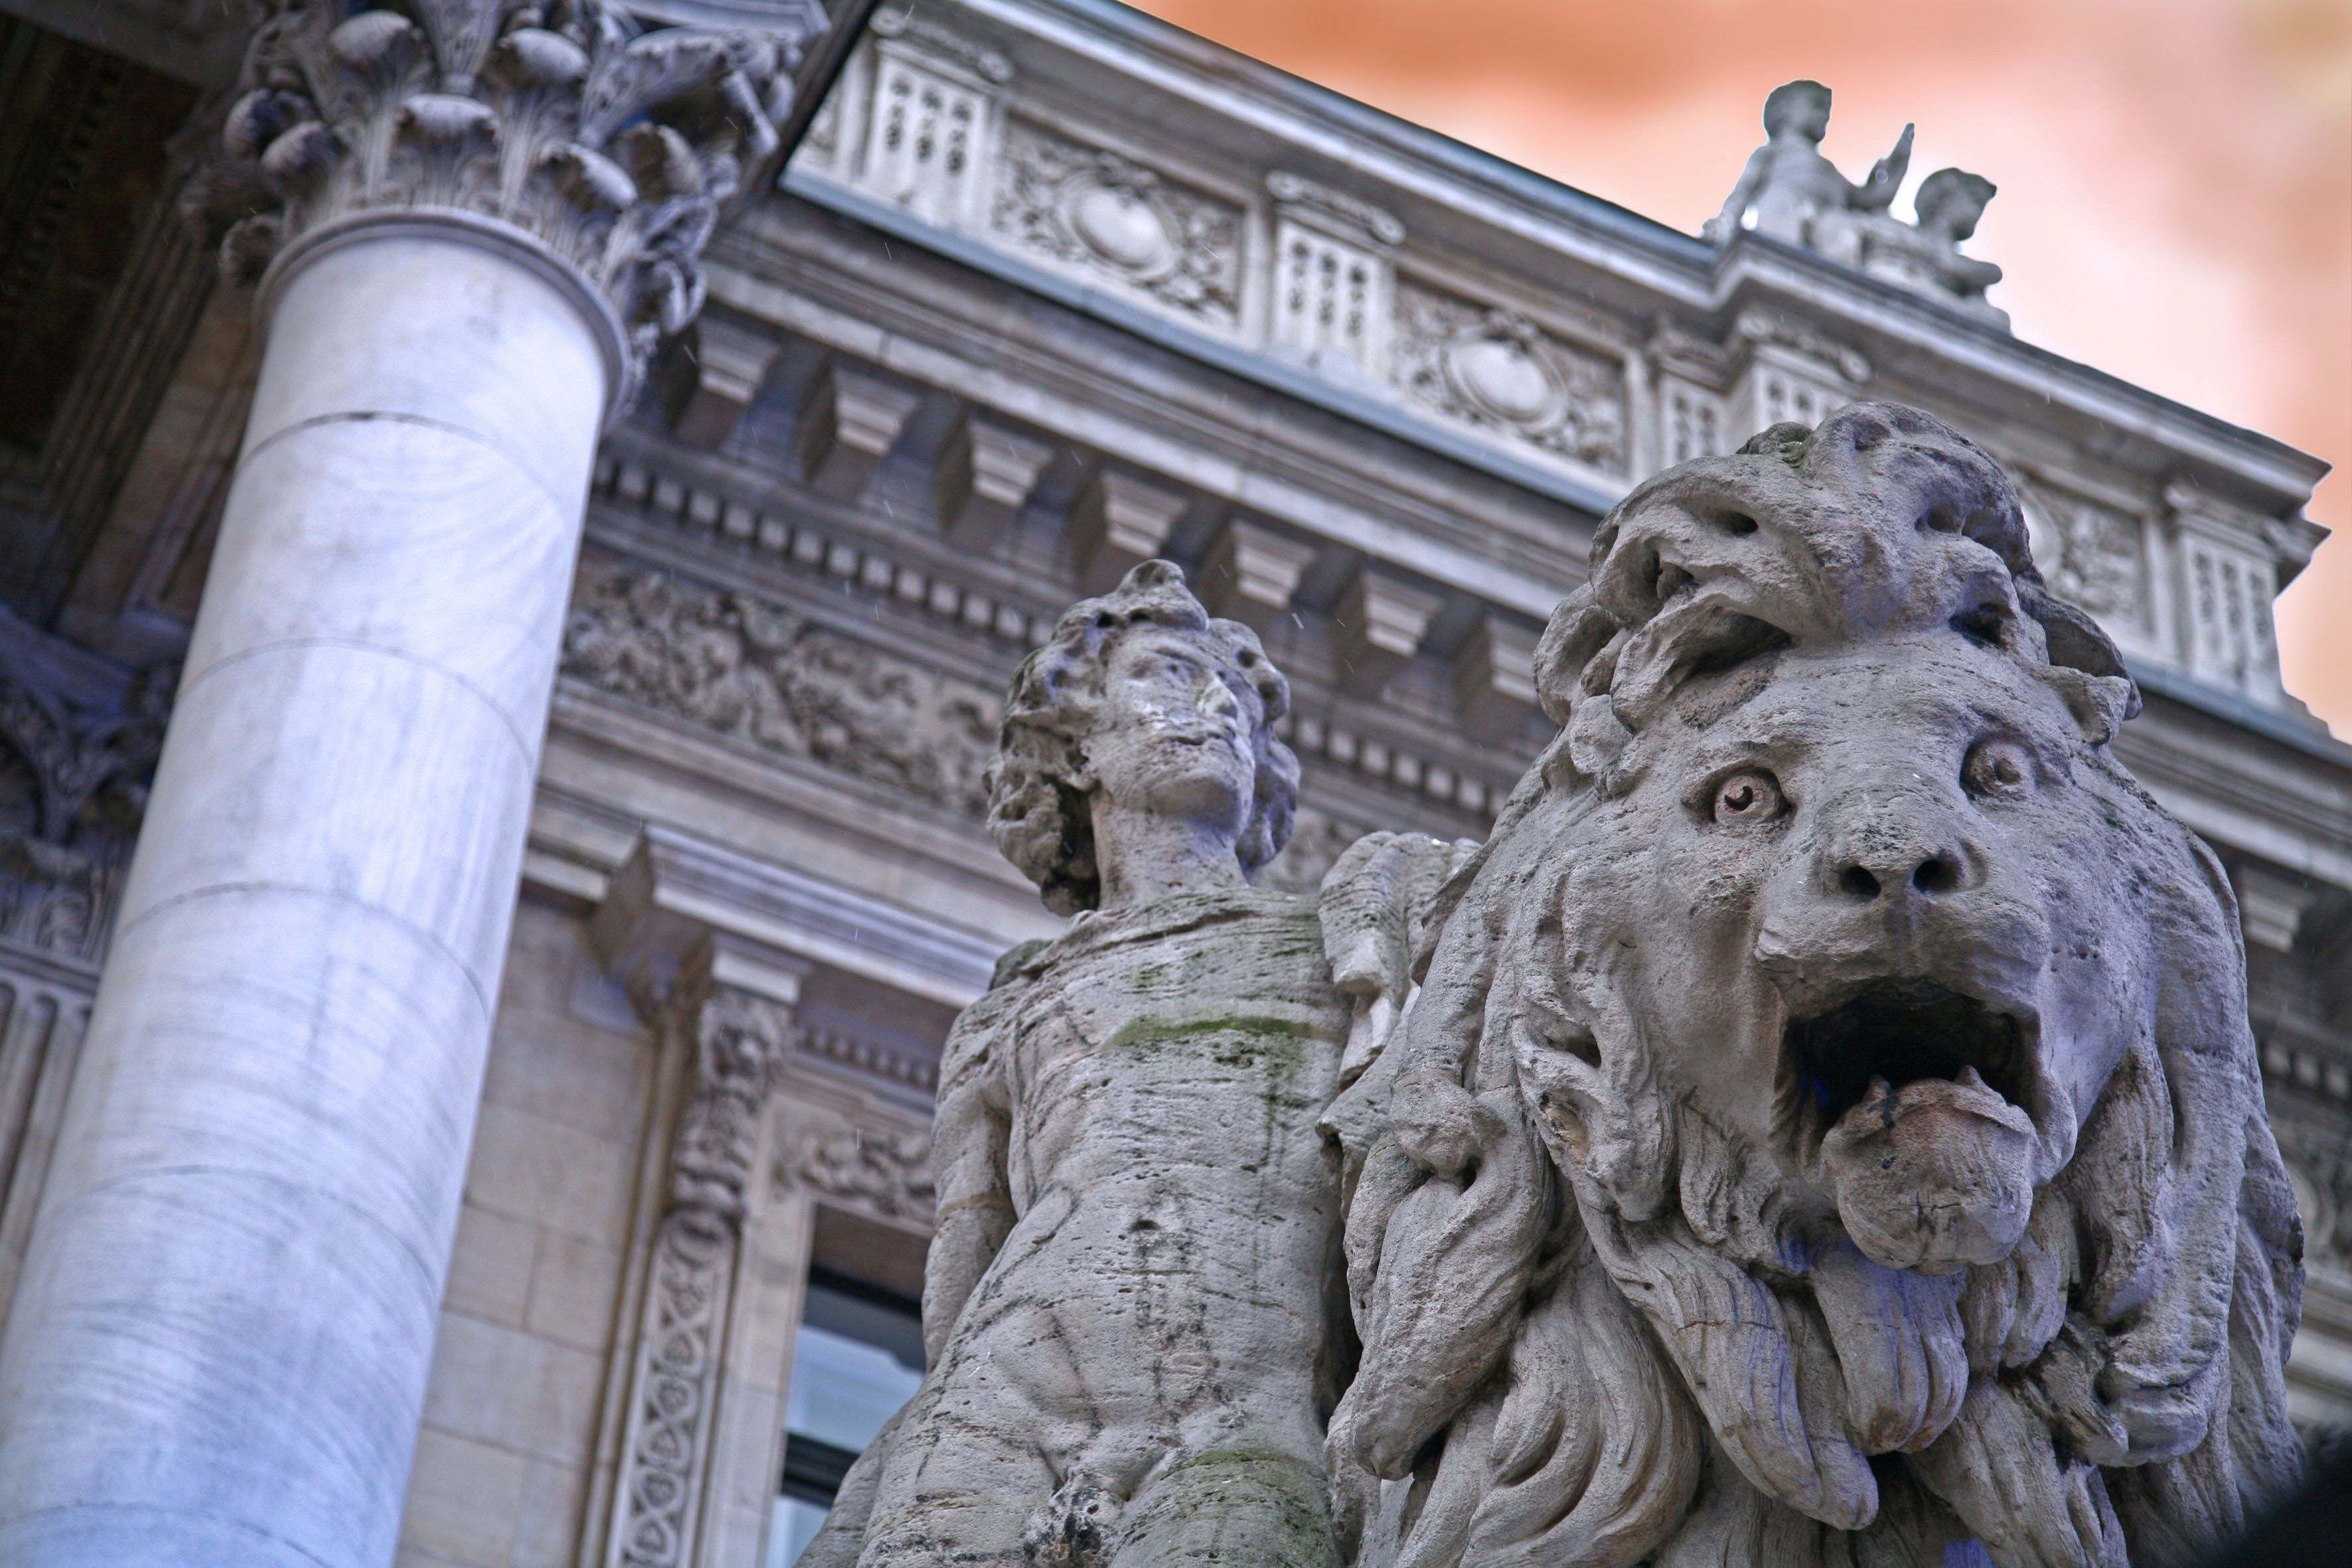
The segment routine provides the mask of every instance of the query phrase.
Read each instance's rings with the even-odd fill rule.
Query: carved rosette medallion
[[[1008,128],[992,226],[1002,234],[1066,266],[1109,277],[1179,310],[1230,328],[1238,317],[1241,216],[1238,208],[1188,189],[1117,153],[1083,145],[1017,121]]]
[[[1560,457],[1614,472],[1624,471],[1626,419],[1622,370],[1617,363],[1552,336],[1522,316],[1400,282],[1397,301],[1396,373],[1400,387],[1412,400],[1444,416],[1533,446]]]
[[[221,136],[225,154],[191,192],[192,205],[224,231],[224,263],[235,273],[255,278],[287,242],[335,220],[382,210],[454,210],[520,228],[576,270],[609,301],[628,341],[625,382],[633,382],[654,342],[690,321],[704,298],[700,255],[723,205],[777,147],[777,127],[791,109],[797,63],[830,24],[818,0],[782,0],[757,29],[645,28],[624,5],[605,0],[260,0],[261,14]]]
[[[773,1001],[705,982],[680,985],[665,1014],[664,1027],[683,1035],[692,1075],[674,1133],[666,1210],[655,1234],[642,1317],[643,1336],[629,1415],[613,1538],[614,1561],[630,1568],[677,1568],[691,1546],[700,1481],[707,1466],[726,1313],[760,1131],[779,1070],[797,1035],[783,1008]]]

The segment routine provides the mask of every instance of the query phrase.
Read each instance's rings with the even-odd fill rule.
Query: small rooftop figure
[[[1763,116],[1769,141],[1752,153],[1720,213],[1702,228],[1702,237],[1721,245],[1748,228],[1954,305],[2005,330],[2007,314],[1985,300],[1985,290],[2002,275],[1996,265],[1961,255],[1958,246],[1972,235],[1995,188],[1990,181],[1958,169],[1940,170],[1921,184],[1916,200],[1917,222],[1906,224],[1887,210],[1907,171],[1915,127],[1906,124],[1894,148],[1860,184],[1850,183],[1818,149],[1828,125],[1832,95],[1823,84],[1801,79],[1775,89],[1767,99]]]
[[[1823,214],[1884,213],[1907,172],[1914,127],[1906,124],[1895,148],[1859,185],[1849,182],[1818,149],[1828,127],[1832,100],[1831,89],[1818,82],[1801,79],[1776,89],[1767,99],[1762,116],[1769,140],[1753,153],[1721,212],[1702,229],[1703,237],[1720,244],[1746,227],[1787,243],[1822,248],[1816,231]]]

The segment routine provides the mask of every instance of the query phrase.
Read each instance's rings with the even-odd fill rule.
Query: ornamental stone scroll
[[[767,1146],[774,1087],[799,1035],[792,1015],[799,977],[764,963],[745,972],[719,943],[705,940],[664,993],[641,998],[657,1023],[664,1082],[655,1124],[662,1154],[649,1168],[648,1195],[659,1207],[632,1268],[637,1300],[604,1562],[611,1568],[674,1568],[733,1561],[742,1551],[740,1510],[727,1508],[725,1478],[748,1467],[759,1469],[776,1440],[763,1399],[751,1421],[737,1409],[748,1356],[740,1342],[761,1328],[763,1315],[742,1299],[748,1221]]]

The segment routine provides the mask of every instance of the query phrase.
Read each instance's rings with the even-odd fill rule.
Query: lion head
[[[2107,745],[2138,699],[2105,637],[2042,586],[2011,487],[1997,463],[1933,418],[1867,403],[1660,475],[1625,498],[1596,535],[1591,581],[1557,611],[1538,655],[1538,690],[1561,731],[1465,869],[1397,1037],[1352,1094],[1386,1107],[1353,1155],[1347,1246],[1362,1369],[1331,1424],[1336,1472],[1350,1477],[1368,1560],[1422,1564],[1945,1561],[1975,1542],[2002,1563],[2168,1562],[2195,1554],[2296,1468],[2279,1373],[2299,1309],[2301,1238],[2260,1095],[2233,898],[2213,856],[2130,779]]]

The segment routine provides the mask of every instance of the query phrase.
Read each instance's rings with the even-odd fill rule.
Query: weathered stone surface
[[[1865,403],[1667,472],[1632,493],[1597,535],[1591,583],[1562,604],[1538,655],[1538,689],[1561,730],[1464,879],[1397,1039],[1333,1110],[1350,1169],[1346,1255],[1363,1365],[1331,1422],[1334,1474],[1368,1563],[1949,1562],[1984,1547],[2000,1563],[2189,1562],[2296,1472],[2279,1373],[2301,1300],[2300,1226],[2261,1101],[2233,898],[2213,855],[2148,798],[2107,750],[2137,697],[2105,637],[2042,586],[2005,475],[1975,447],[1914,410]]]
[[[1283,847],[1297,796],[1297,762],[1273,733],[1288,692],[1246,626],[1208,617],[1172,565],[1139,565],[1112,595],[1076,605],[1016,679],[991,790],[991,823],[1004,851],[1074,922],[1057,941],[1014,951],[989,994],[962,1016],[947,1046],[937,1134],[937,1222],[924,1301],[931,1371],[921,1392],[853,1474],[807,1563],[881,1565],[957,1563],[1338,1564],[1342,1553],[1328,1509],[1321,1419],[1347,1371],[1328,1295],[1340,1198],[1317,1123],[1340,1082],[1352,1027],[1378,988],[1355,973],[1402,975],[1402,940],[1379,945],[1394,901],[1371,889],[1325,921],[1313,897],[1251,889],[1246,878]],[[1392,863],[1445,847],[1387,836]],[[1429,876],[1396,886],[1433,891]]]

